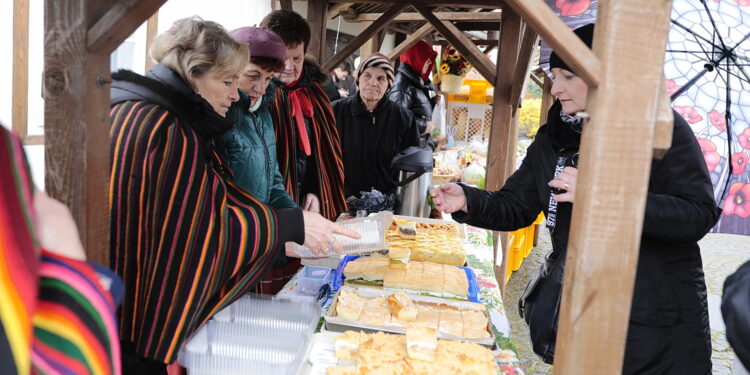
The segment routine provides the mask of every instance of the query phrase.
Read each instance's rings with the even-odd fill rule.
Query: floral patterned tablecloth
[[[501,375],[525,375],[520,365],[515,346],[510,337],[510,328],[497,281],[494,275],[493,266],[493,249],[491,232],[483,229],[466,226],[466,249],[468,266],[474,270],[480,287],[479,299],[481,303],[487,306],[497,341],[498,347],[494,352],[497,360]],[[295,293],[297,281],[295,275],[278,295],[291,295]],[[323,316],[331,302],[330,298],[323,304]]]

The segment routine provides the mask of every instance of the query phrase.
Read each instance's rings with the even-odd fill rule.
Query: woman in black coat
[[[706,374],[711,372],[711,348],[705,284],[698,242],[716,222],[719,212],[713,199],[711,182],[698,144],[690,128],[683,118],[675,113],[674,132],[671,148],[661,160],[654,160],[652,166],[622,374]],[[522,164],[499,191],[490,192],[455,184],[447,184],[433,190],[434,201],[442,211],[452,213],[455,220],[494,230],[510,231],[530,225],[541,210],[546,215],[553,246],[548,263],[554,270],[538,287],[537,301],[559,301],[577,174],[576,163],[582,127],[580,120],[571,115],[585,110],[588,87],[554,53],[550,60],[553,76],[552,92],[558,99],[549,112],[548,123],[540,129]],[[543,317],[528,317],[534,350],[548,362],[552,363],[559,306],[559,302]],[[590,46],[593,33],[593,24],[575,31]],[[539,326],[544,326],[545,318],[550,329],[540,331]]]
[[[393,69],[388,58],[380,54],[373,54],[361,63],[356,76],[359,89],[355,95],[335,101],[332,106],[341,141],[345,175],[344,190],[346,197],[359,196],[360,191],[369,191],[374,188],[385,194],[395,193],[398,176],[396,171],[391,168],[391,159],[405,148],[419,145],[417,125],[411,113],[403,107],[387,98],[385,94],[393,81]]]

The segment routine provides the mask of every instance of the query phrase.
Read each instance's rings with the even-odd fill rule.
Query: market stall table
[[[466,231],[465,248],[467,256],[467,265],[473,270],[477,277],[480,286],[479,301],[487,307],[498,347],[494,352],[500,371],[500,375],[519,375],[523,374],[514,344],[510,336],[510,327],[497,281],[494,276],[493,265],[493,245],[491,231],[469,226],[465,226]],[[296,298],[297,276],[295,275],[278,294],[278,296]],[[321,318],[326,314],[331,302],[332,293],[324,303]]]

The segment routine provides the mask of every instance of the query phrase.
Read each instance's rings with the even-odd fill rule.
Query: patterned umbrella
[[[750,20],[750,0],[673,0],[669,37],[666,49],[664,69],[667,86],[673,101],[673,108],[687,120],[697,137],[713,182],[715,199],[724,210],[719,221],[712,231],[718,232],[750,235],[750,124]],[[544,0],[571,29],[596,21],[598,0]],[[543,42],[539,65],[548,72],[548,62],[551,49]]]
[[[667,86],[673,101],[673,108],[684,117],[691,126],[701,146],[714,186],[714,196],[722,206],[723,212],[718,223],[712,231],[750,235],[750,172],[748,168],[750,157],[750,54],[750,0],[673,0],[671,24],[665,58],[664,71]]]

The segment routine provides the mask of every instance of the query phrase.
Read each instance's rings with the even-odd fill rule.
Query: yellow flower
[[[450,67],[447,63],[443,63],[442,65],[441,63],[441,68],[440,68],[442,73],[448,73],[450,71]]]

